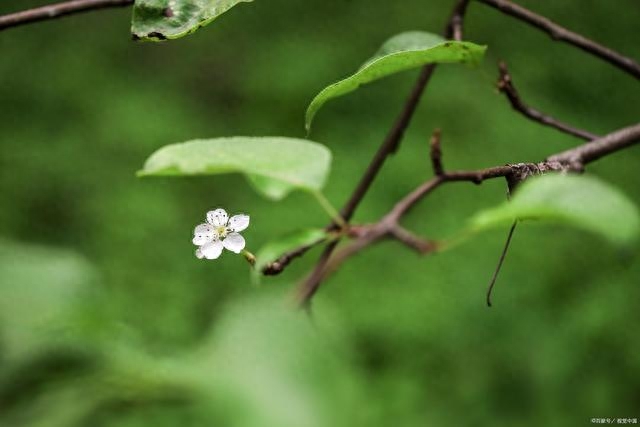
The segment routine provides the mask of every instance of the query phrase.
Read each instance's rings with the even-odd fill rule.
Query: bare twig
[[[337,244],[337,240],[330,243],[324,251],[318,264],[299,291],[299,299],[305,306],[317,290],[322,280],[332,271],[349,257],[385,237],[392,237],[406,243],[396,230],[401,218],[426,196],[445,183],[454,182],[470,182],[478,184],[487,179],[502,177],[506,178],[510,187],[532,175],[554,171],[581,171],[585,165],[602,157],[640,142],[640,123],[619,130],[567,151],[548,157],[545,161],[537,163],[521,163],[511,164],[472,171],[450,171],[429,179],[402,199],[378,222],[368,227],[365,233],[336,256],[336,260],[331,260],[331,255]],[[428,254],[438,249],[437,244],[433,244],[421,253]],[[310,282],[315,286],[307,286]]]
[[[573,127],[544,114],[537,110],[526,105],[521,99],[513,83],[512,78],[508,70],[505,62],[501,61],[499,67],[500,76],[497,85],[498,89],[505,94],[514,109],[530,119],[547,126],[553,127],[561,131],[586,140],[590,140],[598,138],[598,136],[587,131]]]
[[[640,142],[640,123],[610,133],[597,139],[574,148],[548,157],[545,161],[538,163],[519,163],[493,167],[474,171],[450,171],[427,181],[406,196],[394,206],[388,215],[392,216],[392,221],[397,221],[409,211],[418,201],[445,182],[465,181],[478,184],[487,179],[502,177],[521,180],[533,174],[551,171],[580,170],[586,165],[604,156]]]
[[[442,175],[434,177],[426,181],[402,199],[379,221],[366,227],[366,232],[360,234],[354,242],[339,252],[331,260],[327,259],[326,266],[319,273],[319,279],[323,279],[345,261],[352,256],[369,246],[385,238],[392,237],[407,245],[407,236],[402,234],[399,222],[418,202],[444,184],[454,182],[469,182],[478,184],[488,179],[503,177],[507,179],[510,187],[532,175],[555,171],[579,171],[587,164],[603,156],[623,149],[635,143],[640,142],[640,123],[603,136],[598,139],[557,155],[550,156],[547,160],[537,163],[518,163],[471,171],[456,171],[446,172]],[[423,250],[418,250],[423,254],[428,254],[436,251],[440,248],[436,242],[424,240]],[[504,249],[508,248],[513,232],[511,231]],[[501,257],[497,272],[505,256],[506,251]],[[413,249],[417,249],[414,243],[409,243]],[[418,238],[411,234],[411,239]]]
[[[547,33],[555,40],[566,42],[582,50],[598,57],[604,60],[637,78],[640,78],[640,65],[636,61],[613,50],[597,43],[579,34],[573,32],[557,24],[550,20],[508,0],[478,0],[481,2],[498,10],[533,26]]]
[[[460,0],[455,6],[446,28],[445,33],[447,37],[452,39],[458,41],[462,40],[463,36],[463,23],[465,14],[470,0]]]
[[[310,275],[308,277],[299,288],[297,298],[301,306],[306,307],[308,310],[310,301],[313,296],[317,291],[322,280],[325,275],[325,269],[333,252],[338,244],[339,240],[335,240],[327,244]]]
[[[382,144],[379,148],[351,196],[341,211],[341,215],[347,222],[351,219],[356,209],[373,182],[388,156],[395,152],[398,148],[402,140],[404,133],[410,122],[416,109],[422,94],[433,73],[435,66],[434,64],[424,67],[415,85],[394,125]]]
[[[0,30],[45,20],[58,18],[64,16],[98,9],[127,6],[133,4],[133,0],[72,0],[66,2],[58,3],[18,12],[2,16],[0,16]]]
[[[442,161],[442,155],[440,143],[441,139],[441,133],[440,129],[436,129],[433,134],[430,141],[430,156],[433,170],[435,175],[438,176],[443,175],[444,171]]]
[[[390,236],[388,230],[385,230],[383,226],[379,223],[372,227],[371,226],[369,233],[359,238],[337,251],[327,262],[321,273],[320,282],[324,280],[328,276],[338,269],[338,267],[350,258],[366,248],[382,239]],[[301,299],[303,303],[308,304],[310,300],[308,299]]]
[[[437,246],[435,242],[424,239],[412,233],[401,226],[395,223],[395,226],[391,228],[390,234],[396,239],[400,242],[404,244],[408,247],[414,250],[420,254],[425,254],[436,250]]]
[[[490,307],[492,306],[491,298],[493,289],[502,266],[510,245],[517,223],[515,220],[510,228],[510,229],[503,249],[497,265],[488,287],[487,291],[486,300],[487,306]]]
[[[640,142],[640,123],[621,129],[585,144],[579,146],[548,157],[547,162],[557,162],[569,164],[575,164],[583,166],[605,156]]]
[[[306,245],[301,246],[283,254],[279,258],[265,266],[262,270],[263,275],[276,275],[283,271],[293,259],[301,256],[309,250],[314,247],[322,243],[327,239],[321,238],[316,241]]]

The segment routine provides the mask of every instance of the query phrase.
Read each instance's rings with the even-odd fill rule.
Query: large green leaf
[[[322,229],[306,229],[291,233],[278,239],[268,243],[259,250],[256,255],[256,262],[252,271],[252,277],[254,282],[258,282],[263,268],[268,264],[274,261],[286,252],[298,247],[303,246],[310,245],[318,241],[327,237],[326,231]]]
[[[457,62],[472,63],[479,62],[487,47],[468,42],[448,41],[437,35],[424,32],[406,32],[397,35],[385,42],[375,55],[363,64],[354,74],[323,89],[312,101],[306,110],[306,128],[309,132],[314,115],[329,100],[349,93],[354,91],[362,85],[372,82],[392,74],[418,67],[431,63],[453,63]]]
[[[516,220],[525,220],[536,219],[567,224],[600,234],[614,243],[626,243],[636,238],[640,230],[640,216],[637,208],[626,196],[610,185],[594,177],[552,174],[528,179],[518,188],[511,200],[497,207],[483,211],[474,216],[472,220],[472,229],[479,230],[509,224]]]
[[[197,140],[165,146],[152,154],[147,160],[139,175],[143,176],[173,175],[177,176],[222,174],[235,172],[244,174],[260,193],[272,199],[279,200],[295,189],[301,189],[317,193],[324,185],[330,168],[331,153],[325,146],[311,141],[284,137],[230,137],[204,140]]]
[[[194,32],[212,21],[239,3],[253,1],[251,0],[135,0],[131,30],[135,39],[151,41],[159,41],[179,38]]]

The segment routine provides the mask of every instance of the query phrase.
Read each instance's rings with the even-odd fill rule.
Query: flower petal
[[[192,241],[196,246],[201,246],[209,242],[218,238],[218,235],[213,226],[206,224],[200,224],[195,228],[194,233],[194,237]]]
[[[231,233],[222,241],[222,245],[227,249],[231,251],[236,253],[240,253],[244,249],[245,245],[245,240],[240,234],[236,233]]]
[[[215,240],[204,245],[200,247],[201,254],[207,259],[217,259],[220,255],[223,249],[223,244],[219,240]]]
[[[228,213],[223,209],[219,208],[212,211],[207,212],[207,222],[212,225],[217,227],[220,226],[226,226],[228,221]]]
[[[202,252],[200,248],[199,248],[195,250],[195,255],[198,259],[202,259],[204,258],[204,254]]]
[[[243,214],[238,214],[230,218],[228,225],[229,230],[232,232],[240,232],[246,229],[249,225],[250,219],[249,215]]]

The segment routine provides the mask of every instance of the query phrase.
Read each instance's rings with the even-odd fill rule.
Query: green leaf
[[[406,32],[397,35],[385,42],[375,55],[361,66],[356,73],[325,88],[313,99],[306,111],[306,128],[309,132],[314,115],[329,100],[349,93],[354,91],[363,85],[393,74],[425,65],[431,63],[478,63],[483,57],[486,47],[467,42],[448,41],[437,35],[424,32]]]
[[[279,137],[231,137],[203,140],[197,140],[165,146],[152,154],[147,160],[142,170],[137,173],[141,176],[154,176],[169,175],[178,176],[201,175],[213,175],[231,173],[242,173],[259,192],[269,198],[279,200],[296,188],[316,193],[323,187],[330,169],[331,153],[325,146],[307,140]]]
[[[551,174],[527,179],[517,190],[511,200],[497,207],[480,212],[472,218],[472,228],[476,231],[512,223],[515,219],[522,220],[536,219],[572,225],[599,234],[617,244],[627,243],[637,237],[640,230],[640,217],[637,207],[624,195],[614,187],[596,178],[584,176]]]
[[[161,41],[169,39],[176,39],[192,33],[209,23],[239,3],[253,1],[251,0],[135,0],[131,30],[134,38],[147,41]]]
[[[254,283],[258,282],[261,276],[261,272],[264,267],[275,260],[286,252],[298,247],[312,244],[322,239],[326,238],[326,231],[322,229],[307,229],[294,232],[268,243],[259,250],[256,255],[256,262],[252,271],[252,276]]]

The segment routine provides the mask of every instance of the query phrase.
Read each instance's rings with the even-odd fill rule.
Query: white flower
[[[245,248],[245,239],[238,233],[244,230],[249,226],[250,216],[243,214],[239,214],[229,218],[227,212],[223,209],[219,208],[207,213],[206,218],[207,223],[200,224],[195,228],[192,242],[199,247],[195,253],[197,258],[216,259],[220,256],[224,248],[238,254]]]

